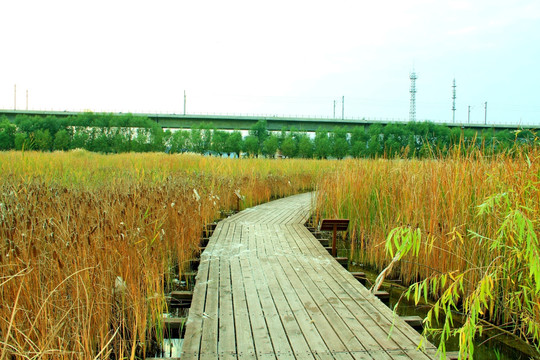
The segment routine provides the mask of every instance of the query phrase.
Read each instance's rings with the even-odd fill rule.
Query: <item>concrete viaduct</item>
[[[355,127],[364,127],[373,124],[378,124],[385,125],[391,123],[402,123],[404,122],[387,120],[387,121],[363,119],[347,119],[300,117],[254,116],[229,115],[155,114],[149,113],[133,113],[132,115],[137,116],[146,117],[154,121],[164,128],[174,128],[189,129],[198,127],[202,124],[211,126],[217,129],[234,130],[247,130],[259,120],[266,120],[268,129],[272,131],[278,131],[285,127],[286,128],[294,127],[300,131],[308,131],[313,132],[320,128],[330,130],[336,127],[343,127],[350,131]],[[62,111],[9,110],[0,110],[0,118],[4,116],[13,121],[17,115],[40,116],[44,117],[49,116],[63,117],[76,116],[80,112]],[[451,127],[460,127],[480,130],[484,129],[511,130],[515,130],[522,127],[517,125],[503,124],[487,124],[447,123],[436,123]],[[127,113],[113,113],[113,115],[124,115]]]

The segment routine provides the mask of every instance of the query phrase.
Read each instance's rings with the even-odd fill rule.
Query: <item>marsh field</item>
[[[437,332],[443,338],[458,334],[463,351],[472,351],[472,338],[486,329],[495,329],[538,346],[540,333],[540,253],[538,240],[540,200],[540,151],[527,148],[491,156],[472,151],[451,153],[442,159],[404,160],[397,159],[315,160],[226,159],[186,154],[167,155],[161,153],[102,155],[80,150],[50,153],[13,151],[0,153],[0,359],[102,359],[142,358],[163,335],[162,315],[166,310],[165,291],[167,284],[184,271],[186,262],[196,254],[203,227],[237,206],[237,193],[242,195],[241,209],[295,193],[317,190],[313,221],[325,218],[348,218],[352,222],[343,242],[352,261],[365,264],[380,272],[391,264],[386,278],[398,278],[411,287],[410,294],[414,300],[427,299],[434,307],[427,316],[426,331]],[[452,326],[452,311],[464,317],[463,327]]]

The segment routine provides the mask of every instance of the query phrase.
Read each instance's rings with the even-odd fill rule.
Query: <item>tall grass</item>
[[[318,186],[317,201],[317,213],[319,217],[342,217],[351,219],[352,258],[381,270],[387,266],[396,250],[416,249],[403,256],[394,274],[410,284],[427,279],[414,288],[416,297],[425,296],[446,300],[444,306],[462,311],[474,321],[488,321],[537,344],[540,333],[540,269],[538,243],[540,204],[540,152],[536,149],[521,150],[486,158],[476,151],[465,154],[453,153],[449,158],[433,160],[362,160],[345,162],[342,170],[321,180]],[[474,335],[474,330],[466,335]]]
[[[100,155],[79,151],[66,153],[0,152],[0,343],[0,359],[21,358],[37,358],[50,359],[133,358],[144,355],[152,344],[150,340],[160,336],[162,316],[165,307],[164,288],[174,269],[182,266],[197,250],[202,226],[217,217],[220,209],[236,208],[235,189],[245,196],[244,207],[279,197],[312,189],[318,169],[316,161],[228,160],[189,155],[140,154]]]

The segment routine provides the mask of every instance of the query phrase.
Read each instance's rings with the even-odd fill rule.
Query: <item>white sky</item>
[[[409,119],[409,73],[414,68],[417,74],[417,120],[451,121],[451,82],[455,75],[457,86],[457,122],[467,122],[467,107],[471,104],[471,122],[484,122],[484,101],[488,101],[488,123],[540,124],[540,0],[476,0],[452,1],[432,0],[382,1],[304,1],[286,0],[260,1],[207,1],[31,0],[0,0],[0,108],[12,109],[14,105],[14,84],[17,84],[17,109],[26,108],[25,93],[29,89],[29,109],[183,113],[183,90],[187,92],[187,113],[220,113],[333,116],[333,100],[336,100],[336,117],[341,117],[341,96],[345,96],[345,117]]]

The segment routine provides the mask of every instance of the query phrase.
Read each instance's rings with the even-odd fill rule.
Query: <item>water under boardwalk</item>
[[[392,311],[375,297],[336,261],[328,253],[303,225],[311,208],[311,194],[302,194],[264,204],[241,212],[219,223],[202,257],[189,315],[181,359],[252,358],[297,359],[434,359],[435,347],[430,343],[424,352],[417,349],[421,336],[403,321],[393,315]]]

